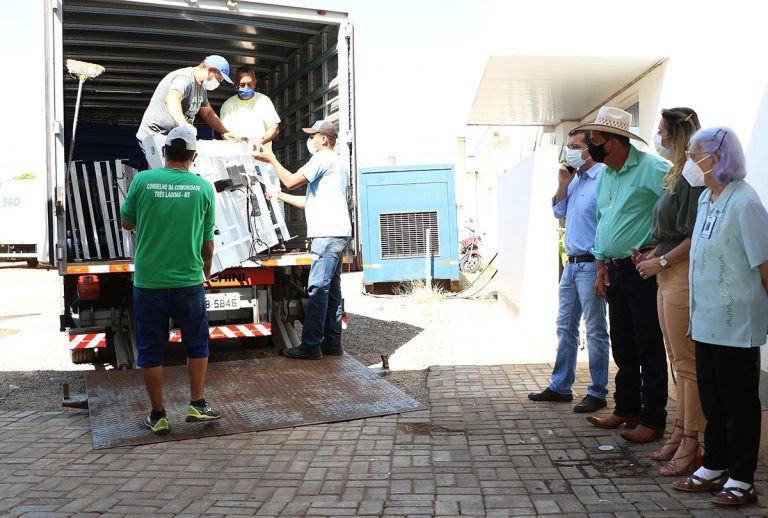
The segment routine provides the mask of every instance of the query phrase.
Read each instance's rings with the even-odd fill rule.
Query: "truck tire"
[[[37,267],[39,263],[38,259],[34,258],[30,259],[27,259],[27,263],[28,267],[32,268],[36,268]]]

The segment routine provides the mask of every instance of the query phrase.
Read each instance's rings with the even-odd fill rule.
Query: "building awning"
[[[653,57],[595,57],[561,56],[491,56],[488,60],[469,114],[467,125],[489,125],[552,126],[568,120],[580,120],[623,89],[663,62],[665,58]]]

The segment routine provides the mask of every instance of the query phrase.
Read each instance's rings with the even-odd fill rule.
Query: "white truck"
[[[34,267],[42,260],[45,250],[46,221],[45,212],[45,176],[23,169],[24,164],[13,165],[5,164],[0,173],[0,260],[25,260],[29,266]]]
[[[321,118],[339,123],[338,150],[347,161],[351,177],[350,206],[355,228],[357,200],[354,111],[353,32],[346,13],[272,5],[245,0],[31,0],[0,7],[2,34],[25,67],[25,90],[19,98],[3,85],[5,102],[23,99],[24,108],[16,107],[21,126],[9,122],[0,131],[5,156],[0,159],[0,178],[11,162],[45,180],[36,182],[46,236],[40,244],[40,259],[58,268],[62,289],[61,330],[68,334],[73,363],[111,363],[119,368],[135,367],[131,293],[133,265],[131,239],[117,226],[119,200],[133,170],[140,170],[142,155],[134,135],[156,85],[168,71],[198,64],[207,54],[225,55],[233,69],[239,65],[250,65],[258,76],[261,92],[271,97],[282,120],[280,134],[272,147],[283,164],[293,171],[309,159],[302,128]],[[283,243],[286,251],[277,252],[270,246],[233,268],[226,269],[206,287],[211,339],[270,336],[278,349],[298,344],[294,323],[304,317],[306,275],[313,258],[307,248],[304,212],[286,206],[285,221],[291,239]],[[106,72],[83,83],[81,101],[77,104],[78,80],[67,75],[67,58],[103,65]],[[234,91],[224,85],[208,95],[215,111]],[[74,120],[77,124],[73,162],[67,171],[67,153]],[[355,240],[350,248],[349,261],[360,247]],[[172,329],[169,342],[179,341],[179,333]],[[221,237],[215,246],[227,247]]]

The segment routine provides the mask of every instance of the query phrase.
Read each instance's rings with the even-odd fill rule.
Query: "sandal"
[[[665,477],[678,476],[697,470],[702,464],[702,456],[700,448],[697,446],[696,450],[688,454],[669,461],[666,465],[659,468],[658,470],[659,474]],[[690,459],[690,461],[686,463],[680,463],[684,459]]]
[[[712,503],[720,505],[733,506],[737,506],[756,503],[758,499],[757,495],[754,491],[754,487],[752,484],[749,488],[745,489],[737,487],[725,487],[715,496],[711,500]]]
[[[683,480],[678,480],[672,483],[672,487],[677,490],[687,492],[702,492],[722,489],[728,478],[727,472],[723,472],[722,474],[712,479],[704,479],[694,474]]]
[[[672,459],[682,440],[683,436],[682,434],[679,440],[675,441],[671,441],[671,438],[674,433],[675,429],[679,429],[684,430],[684,429],[679,420],[676,420],[672,434],[666,443],[660,449],[653,451],[650,455],[650,459],[658,461],[668,461]]]

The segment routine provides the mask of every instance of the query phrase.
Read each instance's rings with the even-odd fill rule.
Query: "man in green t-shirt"
[[[208,360],[208,323],[203,284],[210,276],[214,248],[213,233],[215,218],[215,194],[211,183],[188,171],[196,156],[196,137],[194,129],[180,125],[168,133],[163,150],[166,167],[142,172],[134,178],[120,210],[123,229],[136,230],[136,244],[133,300],[136,328],[137,365],[142,369],[152,408],[143,423],[155,434],[168,434],[171,428],[163,405],[163,359],[169,336],[169,319],[173,318],[180,328],[188,360],[191,399],[186,415],[186,422],[201,422],[219,419],[222,415],[204,400],[203,392]]]

